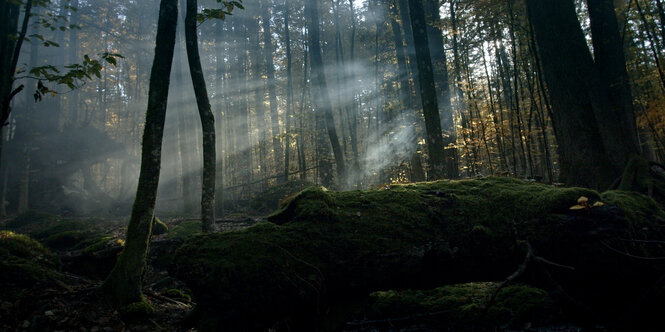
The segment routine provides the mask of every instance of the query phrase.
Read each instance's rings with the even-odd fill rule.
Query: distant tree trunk
[[[188,130],[191,126],[187,125],[188,120],[185,114],[188,107],[185,100],[185,92],[183,88],[185,86],[183,74],[184,68],[182,60],[184,56],[183,48],[178,46],[174,56],[174,63],[175,67],[174,74],[174,88],[177,90],[175,95],[177,118],[178,125],[177,126],[178,146],[181,175],[182,191],[182,196],[184,212],[188,214],[195,210],[194,196],[194,177],[191,170],[192,150],[187,144]],[[184,39],[180,32],[177,36],[177,44],[184,45]]]
[[[349,5],[351,25],[351,29],[349,53],[349,60],[345,67],[345,76],[351,85],[352,102],[347,109],[347,117],[349,132],[351,146],[353,157],[352,166],[355,174],[359,174],[360,170],[360,161],[358,145],[358,135],[357,131],[358,111],[356,87],[352,70],[355,63],[355,47],[356,25],[355,11],[353,1],[355,0],[349,0]]]
[[[265,177],[269,170],[266,160],[267,158],[267,135],[266,112],[264,103],[265,101],[265,88],[263,76],[265,63],[260,44],[260,37],[258,33],[249,36],[251,46],[249,50],[250,55],[252,79],[255,83],[252,88],[254,91],[254,110],[256,121],[255,125],[258,130],[259,159],[260,177]],[[257,18],[252,17],[247,19],[247,26],[250,31],[259,31],[259,26]]]
[[[344,188],[346,184],[345,163],[343,154],[337,134],[332,111],[332,106],[328,91],[321,52],[319,27],[318,6],[318,0],[305,1],[305,12],[309,19],[309,40],[311,67],[311,73],[314,90],[314,99],[320,114],[324,119],[325,125],[332,148],[335,160],[336,166],[338,184]],[[325,171],[325,168],[318,170]]]
[[[224,77],[225,73],[224,56],[223,37],[225,33],[224,21],[218,19],[216,23],[215,36],[216,70],[215,85],[216,92],[215,105],[219,120],[217,123],[220,142],[216,145],[218,153],[217,168],[218,184],[216,190],[216,210],[219,214],[223,214],[224,210],[224,160],[225,154],[224,143],[226,140],[224,137],[224,128],[226,124],[223,117],[224,111],[224,106],[226,98],[225,89],[226,82]],[[223,142],[220,138],[224,138]]]
[[[70,52],[69,57],[69,62],[74,63],[78,62],[79,42],[79,29],[74,28],[70,30],[69,35],[70,35],[69,48]],[[71,93],[71,100],[69,104],[69,110],[72,114],[71,119],[71,124],[69,125],[76,126],[78,123],[78,117],[79,107],[80,93],[79,89],[74,89]],[[79,22],[79,15],[78,10],[71,10],[70,24],[78,26]],[[72,7],[78,9],[79,5],[79,0],[74,0],[70,3]],[[137,80],[139,79],[137,76]]]
[[[161,0],[156,39],[155,55],[151,72],[146,120],[142,142],[142,149],[141,170],[135,200],[127,230],[125,246],[113,269],[101,287],[104,294],[114,305],[121,306],[136,302],[145,302],[141,290],[143,273],[146,262],[149,240],[151,233],[154,209],[160,172],[162,142],[168,95],[171,67],[174,51],[178,10],[177,9],[177,0]]]
[[[422,0],[409,0],[409,9],[419,74],[418,78],[421,94],[421,98],[426,129],[426,140],[428,148],[430,164],[430,170],[429,179],[439,179],[443,177],[445,165],[443,139],[442,135],[436,91],[426,29]]]
[[[453,121],[448,72],[446,55],[444,48],[443,33],[439,25],[441,20],[439,12],[440,8],[440,0],[425,0],[423,4],[426,15],[428,43],[432,61],[435,83],[437,86],[437,99],[441,121],[441,128],[443,131],[443,138],[445,166],[445,176],[448,178],[457,178],[459,174],[457,163],[457,152],[455,148],[456,140],[456,135]]]
[[[266,0],[261,3],[264,44],[264,48],[265,70],[267,78],[267,83],[270,105],[270,113],[273,148],[273,154],[274,166],[276,169],[282,165],[283,150],[280,137],[279,122],[276,93],[275,70],[273,59],[273,53],[272,36],[270,24],[270,10],[271,0]],[[285,179],[280,176],[283,181]]]
[[[216,159],[214,114],[212,112],[207,92],[205,80],[202,69],[198,47],[197,24],[197,0],[187,0],[185,23],[185,29],[186,45],[189,67],[202,126],[203,160],[202,190],[201,209],[202,231],[207,232],[213,231],[215,226],[215,191]]]
[[[558,142],[561,177],[562,182],[573,185],[589,186],[595,188],[607,188],[621,173],[626,164],[629,153],[638,154],[639,150],[632,144],[630,125],[613,106],[609,94],[609,89],[597,71],[575,12],[574,0],[527,0],[527,6],[530,20],[533,26],[552,106],[552,120]]]
[[[286,135],[285,143],[284,164],[284,179],[288,181],[290,164],[290,154],[291,122],[293,115],[293,87],[292,64],[291,44],[289,26],[289,17],[290,15],[289,0],[285,0],[284,7],[284,30],[286,54],[286,58],[287,62],[286,66],[287,74],[287,88],[286,119],[286,129],[285,127]]]

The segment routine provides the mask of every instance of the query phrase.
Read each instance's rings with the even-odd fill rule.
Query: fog
[[[244,208],[259,193],[286,180],[282,175],[288,173],[288,181],[304,180],[336,190],[366,189],[386,184],[428,179],[430,169],[418,73],[405,0],[318,0],[320,41],[328,99],[315,100],[320,93],[317,81],[313,81],[309,24],[303,0],[246,0],[223,20],[209,19],[198,24],[199,49],[216,128],[218,214]],[[154,52],[159,0],[51,1],[47,7],[38,7],[20,54],[16,85],[25,84],[25,89],[13,98],[11,115],[3,131],[2,167],[0,171],[2,215],[37,210],[69,215],[127,215],[131,209],[140,167],[141,140],[147,104],[149,78]],[[452,153],[458,177],[509,173],[518,177],[539,177],[552,181],[556,175],[555,143],[539,78],[533,69],[533,52],[527,23],[521,19],[525,9],[518,4],[513,18],[500,3],[441,1],[437,10],[425,8],[442,132],[453,134],[445,143]],[[201,191],[202,131],[186,55],[181,11],[170,83],[157,206],[159,214],[198,215]],[[37,79],[30,69],[49,65],[64,73],[87,55],[96,60],[104,52],[121,54],[116,65],[102,60],[99,75],[75,80],[77,89],[42,80],[49,90],[36,102]],[[334,128],[347,170],[326,179],[325,167],[336,169],[330,128]],[[199,1],[199,10],[220,8],[219,2]],[[45,17],[56,17],[53,30],[43,24]],[[285,3],[288,7],[289,45],[286,36]],[[326,125],[325,110],[329,108],[334,123]],[[42,39],[55,42],[46,48]],[[271,28],[268,37],[264,22]]]

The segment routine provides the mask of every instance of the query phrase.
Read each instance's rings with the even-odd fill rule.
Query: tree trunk
[[[441,22],[440,13],[440,0],[424,0],[423,4],[426,15],[428,44],[431,56],[434,74],[434,80],[437,87],[437,100],[439,108],[439,114],[441,118],[441,128],[443,131],[443,137],[445,168],[445,173],[446,178],[455,178],[459,177],[457,161],[458,158],[455,146],[456,142],[456,135],[453,120],[449,81],[446,56],[444,48],[443,33],[439,26]]]
[[[148,105],[146,113],[146,122],[142,142],[141,170],[135,200],[127,230],[125,246],[112,271],[102,285],[102,291],[114,305],[121,306],[136,302],[145,302],[142,293],[142,279],[152,227],[153,216],[160,171],[162,142],[168,95],[171,67],[174,51],[178,11],[177,6],[177,0],[161,0],[157,31],[155,53],[150,79]]]
[[[285,141],[284,166],[284,179],[288,181],[290,164],[291,138],[291,123],[293,115],[293,87],[292,64],[291,44],[289,26],[290,13],[289,0],[285,0],[284,7],[284,31],[287,65],[286,63],[287,78],[286,126],[285,130],[286,134]]]
[[[215,224],[215,193],[216,159],[214,114],[212,112],[207,92],[205,80],[202,69],[198,47],[197,24],[197,0],[187,0],[185,27],[186,45],[188,61],[198,108],[202,126],[203,158],[202,192],[201,207],[201,212],[202,228],[204,232],[209,232],[214,230]]]
[[[323,118],[324,122],[332,148],[335,160],[338,186],[346,187],[346,172],[344,158],[335,127],[331,101],[329,96],[321,51],[319,27],[318,6],[318,0],[313,0],[305,2],[305,12],[309,19],[309,41],[311,68],[311,75],[314,88],[314,99],[320,114]]]
[[[261,3],[264,44],[264,48],[265,70],[267,78],[267,83],[270,105],[270,113],[273,148],[273,154],[274,166],[276,170],[282,166],[283,149],[280,137],[279,122],[276,93],[275,70],[273,59],[273,53],[272,36],[270,24],[270,12],[271,0],[266,0]],[[281,180],[285,180],[285,178],[280,177]],[[283,174],[281,171],[276,173]]]
[[[11,101],[15,95],[22,91],[24,86],[21,85],[15,88],[13,86],[21,48],[27,32],[29,19],[31,15],[33,0],[27,0],[24,6],[24,14],[20,29],[18,27],[21,5],[11,1],[3,1],[0,7],[2,13],[0,17],[2,20],[0,24],[0,138],[2,135],[2,129],[7,123],[11,110]],[[0,157],[2,154],[2,145],[0,145]],[[2,161],[0,158],[0,166],[2,166]]]
[[[422,0],[409,0],[409,9],[416,54],[419,75],[418,78],[426,130],[426,140],[428,148],[430,164],[430,173],[427,179],[439,179],[443,177],[445,168],[444,149],[438,105],[432,65],[428,43],[424,13],[422,4]]]
[[[609,97],[609,104],[605,107],[600,108],[597,117],[601,134],[606,142],[605,147],[616,165],[623,169],[634,154],[639,154],[641,149],[637,135],[637,130],[633,105],[633,99],[629,84],[625,58],[614,7],[612,1],[596,0],[587,0],[593,41],[594,60],[596,71],[599,75],[599,80],[608,90],[603,92]]]
[[[613,144],[625,144],[614,140],[613,135],[622,135],[623,131],[616,131],[604,125],[602,117],[611,115],[604,108],[609,107],[609,97],[603,93],[603,87],[594,69],[594,63],[575,12],[573,0],[527,0],[527,6],[530,20],[533,25],[539,53],[552,105],[552,121],[558,143],[561,179],[566,184],[586,186],[597,188],[606,188],[620,175],[624,165],[619,161],[624,156],[607,156],[617,148],[607,148]],[[627,126],[630,124],[622,122],[614,125]],[[606,121],[616,119],[614,115]]]

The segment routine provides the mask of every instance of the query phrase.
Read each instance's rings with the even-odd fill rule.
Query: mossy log
[[[530,283],[563,291],[562,296],[603,317],[619,317],[626,307],[638,301],[650,285],[654,285],[665,269],[658,261],[638,259],[662,254],[663,245],[648,241],[664,240],[665,214],[653,200],[640,194],[617,191],[599,193],[585,188],[560,188],[512,179],[491,177],[481,179],[394,185],[371,191],[330,192],[320,187],[312,187],[298,194],[280,210],[267,219],[273,223],[261,223],[241,231],[202,235],[189,238],[176,254],[174,272],[191,287],[201,318],[200,330],[262,330],[280,321],[288,321],[291,328],[310,330],[321,327],[335,303],[345,303],[348,299],[365,297],[373,291],[393,289],[422,289],[473,281],[502,281],[521,265],[529,247],[540,257],[575,269],[546,266],[531,269],[521,278]],[[588,198],[581,209],[571,210],[581,196]]]

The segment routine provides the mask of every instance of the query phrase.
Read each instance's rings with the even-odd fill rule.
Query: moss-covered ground
[[[654,269],[627,264],[616,270],[616,263],[624,263],[623,258],[600,245],[618,246],[618,238],[643,239],[663,239],[664,214],[649,197],[619,192],[598,193],[585,188],[561,188],[507,178],[492,177],[479,179],[394,185],[370,191],[331,192],[319,187],[311,187],[289,199],[282,208],[268,218],[273,223],[261,223],[241,231],[193,236],[178,250],[174,272],[191,287],[204,322],[202,329],[261,329],[283,319],[313,327],[335,301],[389,289],[428,288],[477,280],[504,280],[524,259],[528,242],[539,256],[576,268],[575,274],[561,268],[550,272],[563,287],[571,287],[571,295],[585,299],[605,293],[594,302],[626,300],[626,294],[608,294],[608,287],[619,277],[646,283],[654,281]],[[660,250],[625,242],[619,249],[653,256]],[[582,209],[571,210],[580,197],[587,197],[587,203]],[[602,278],[595,281],[579,282],[581,278]],[[301,317],[319,317],[309,321]],[[578,286],[591,287],[589,291]]]

